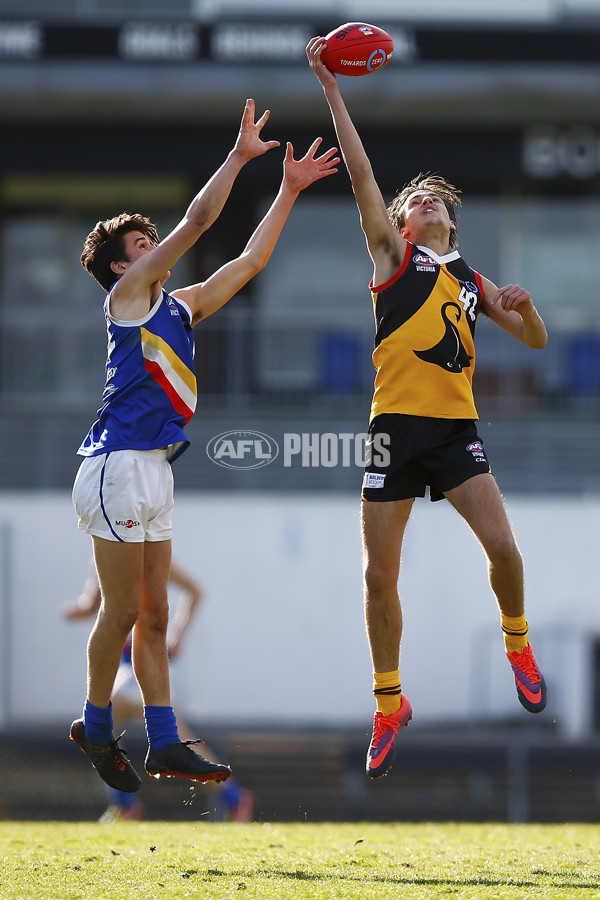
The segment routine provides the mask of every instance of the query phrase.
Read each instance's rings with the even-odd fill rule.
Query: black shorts
[[[482,442],[477,433],[475,422],[470,420],[433,418],[399,414],[381,414],[372,421],[369,430],[362,494],[364,501],[391,501],[424,496],[429,485],[431,501],[443,499],[444,492],[451,490],[475,475],[489,473],[491,469]]]

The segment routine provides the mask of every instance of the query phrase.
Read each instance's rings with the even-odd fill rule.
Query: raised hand
[[[270,111],[266,110],[257,122],[255,122],[255,104],[253,99],[248,99],[245,106],[238,135],[234,149],[247,161],[281,145],[277,140],[263,141],[260,137],[260,132],[270,117]]]
[[[307,57],[311,68],[324,88],[334,86],[337,82],[336,75],[329,70],[322,62],[320,57],[325,45],[325,40],[322,36],[318,36],[311,39],[306,48]]]
[[[533,304],[531,294],[523,288],[518,285],[509,284],[503,287],[498,288],[491,300],[492,305],[499,304],[505,311],[514,310],[522,314],[528,312],[533,308]]]
[[[318,137],[311,145],[304,157],[298,160],[294,160],[294,151],[291,143],[287,142],[284,163],[284,180],[287,185],[294,190],[301,191],[316,181],[331,174],[337,173],[338,169],[336,167],[340,162],[340,157],[334,155],[338,152],[336,147],[331,148],[320,156],[314,157],[322,142],[322,138]]]

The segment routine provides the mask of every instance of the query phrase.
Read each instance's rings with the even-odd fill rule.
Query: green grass
[[[521,900],[555,898],[590,898],[600,896],[600,825],[411,824],[344,823],[340,824],[242,824],[135,822],[108,825],[23,822],[0,822],[0,898],[41,900],[179,898],[306,898],[352,900],[395,898],[480,898]]]

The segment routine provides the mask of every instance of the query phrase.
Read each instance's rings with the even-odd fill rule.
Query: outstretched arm
[[[308,44],[306,50],[310,66],[321,84],[331,112],[341,152],[350,177],[360,215],[361,225],[375,269],[374,278],[376,284],[382,284],[401,264],[406,244],[402,237],[390,222],[383,197],[375,179],[369,159],[340,93],[336,76],[321,62],[321,54],[325,44],[324,37],[314,37]]]
[[[182,594],[177,605],[177,609],[170,626],[168,640],[169,658],[175,658],[179,653],[183,636],[189,625],[196,609],[202,598],[202,590],[199,584],[189,575],[180,568],[176,563],[172,562],[169,578],[169,583],[173,583],[181,590]]]
[[[82,592],[74,603],[68,603],[63,606],[63,613],[67,619],[71,619],[86,618],[97,613],[101,604],[101,593],[96,574],[95,569],[88,575],[84,586]]]
[[[173,296],[186,302],[192,311],[194,323],[208,316],[220,308],[232,297],[254,276],[266,266],[294,203],[301,191],[318,180],[338,171],[336,166],[340,161],[336,148],[332,148],[320,156],[314,157],[323,139],[317,138],[302,159],[294,160],[292,144],[287,144],[282,183],[276,198],[265,216],[254,232],[241,255],[223,266],[205,282],[171,292]]]
[[[488,278],[483,278],[484,296],[482,311],[491,319],[515,337],[531,348],[540,349],[546,346],[548,337],[544,322],[534,306],[530,293],[518,285],[511,284],[498,288]]]
[[[255,122],[255,101],[249,98],[246,102],[237,139],[226,160],[192,201],[183,218],[171,233],[151,252],[144,255],[127,267],[113,291],[111,298],[111,313],[119,318],[135,319],[144,315],[148,310],[150,303],[160,295],[160,281],[180,258],[214,222],[222,211],[236,178],[243,167],[248,161],[280,145],[278,141],[262,141],[260,134],[270,115],[268,110]]]

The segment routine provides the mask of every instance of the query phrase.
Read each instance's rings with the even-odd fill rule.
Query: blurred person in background
[[[169,576],[169,587],[174,586],[178,592],[175,614],[170,620],[167,642],[169,661],[177,660],[181,650],[183,638],[203,598],[203,591],[197,581],[172,560]],[[121,732],[129,721],[143,722],[143,705],[140,691],[132,666],[130,633],[123,649],[111,699],[115,729]],[[243,788],[232,777],[225,782],[214,784],[218,807],[233,821],[251,822],[253,816],[254,798],[251,792]],[[100,607],[101,594],[94,563],[91,559],[89,575],[77,600],[64,606],[63,612],[67,619],[76,620],[96,615]],[[99,821],[106,822],[122,819],[141,819],[144,814],[144,805],[136,793],[119,791],[107,786],[109,805]],[[192,740],[191,732],[179,709],[173,706],[180,736],[184,740]],[[203,750],[208,759],[215,762],[218,756],[204,743]]]
[[[460,205],[460,192],[439,175],[418,175],[399,192],[387,210],[362,142],[344,103],[336,77],[320,60],[325,38],[315,36],[306,47],[309,64],[321,84],[330,109],[341,152],[349,174],[373,268],[371,289],[376,325],[374,360],[376,371],[361,508],[364,557],[365,617],[373,667],[373,690],[377,704],[366,764],[367,774],[374,779],[385,775],[393,764],[397,732],[411,720],[412,706],[401,690],[399,663],[402,621],[398,584],[403,536],[415,498],[424,496],[428,487],[432,501],[445,497],[468,523],[488,557],[490,584],[498,602],[506,654],[513,671],[519,702],[532,714],[545,709],[547,689],[529,642],[524,607],[523,566],[502,499],[475,424],[477,417],[471,385],[475,361],[474,330],[480,312],[531,348],[543,348],[547,342],[546,329],[528,291],[512,283],[500,288],[468,266],[458,252],[456,208]],[[422,647],[423,661],[427,664],[427,647]]]

